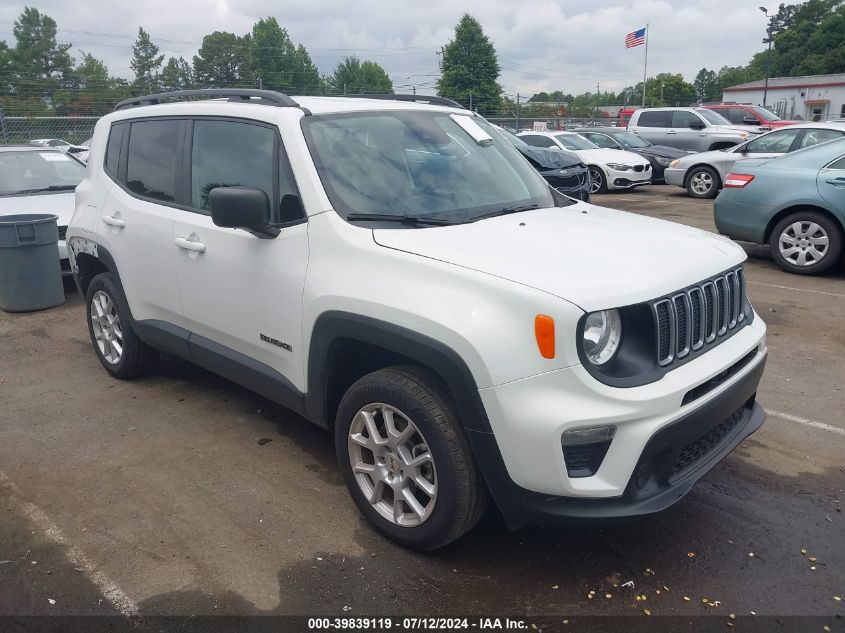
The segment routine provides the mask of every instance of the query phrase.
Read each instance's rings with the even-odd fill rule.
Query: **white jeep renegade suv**
[[[385,535],[411,548],[432,549],[453,541],[477,523],[491,498],[510,526],[656,513],[670,505],[765,420],[754,395],[766,360],[765,326],[745,298],[744,252],[727,239],[691,228],[570,200],[551,190],[525,159],[482,118],[443,98],[295,98],[268,91],[214,90],[154,95],[124,102],[97,123],[86,177],[76,191],[76,210],[68,232],[72,269],[85,303],[93,348],[108,373],[128,379],[153,370],[159,352],[182,357],[276,401],[334,432],[337,456],[350,494],[367,519]]]

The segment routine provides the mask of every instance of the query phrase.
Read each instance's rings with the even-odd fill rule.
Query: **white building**
[[[823,121],[845,117],[845,73],[825,75],[769,78],[766,106],[784,119],[798,119],[810,121]],[[757,105],[763,105],[764,79],[724,88],[722,97],[724,101]]]

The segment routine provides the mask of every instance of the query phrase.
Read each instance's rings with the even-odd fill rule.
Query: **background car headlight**
[[[584,353],[589,361],[597,366],[603,365],[612,359],[619,347],[622,331],[621,319],[617,309],[605,310],[588,314],[584,322],[581,342]]]
[[[680,162],[680,159],[674,159],[669,164],[669,166],[670,168],[674,168],[678,166]]]
[[[624,164],[608,163],[607,166],[613,170],[622,171],[626,171],[634,169],[631,165]]]
[[[656,157],[656,162],[661,165],[664,166],[670,165],[670,161],[668,158],[660,157]]]

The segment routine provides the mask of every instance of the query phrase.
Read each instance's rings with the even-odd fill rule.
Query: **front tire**
[[[842,232],[834,220],[821,213],[808,210],[791,214],[776,224],[771,233],[769,243],[773,260],[784,270],[791,273],[806,275],[820,274],[830,269],[839,260],[843,246],[843,237]]]
[[[588,168],[590,179],[590,193],[591,195],[607,193],[608,189],[606,176],[601,168],[595,165],[589,165]]]
[[[336,453],[346,485],[358,508],[378,531],[405,547],[417,550],[434,550],[455,540],[476,525],[488,505],[488,494],[474,461],[469,445],[445,386],[436,375],[416,366],[396,366],[371,373],[358,380],[348,389],[339,406],[335,427]]]
[[[689,196],[693,198],[702,199],[714,198],[721,187],[721,181],[717,171],[709,167],[701,166],[692,169],[687,178],[687,184],[686,188]]]
[[[122,379],[130,379],[150,372],[154,369],[159,357],[159,352],[146,344],[138,338],[131,326],[131,316],[124,296],[111,273],[101,273],[91,280],[86,293],[86,313],[89,332],[95,352],[102,365],[112,376]]]

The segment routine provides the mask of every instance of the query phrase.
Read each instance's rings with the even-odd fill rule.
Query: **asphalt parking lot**
[[[336,469],[331,437],[283,408],[184,362],[164,359],[157,375],[127,383],[108,378],[91,349],[81,299],[70,289],[64,306],[44,312],[0,316],[0,614],[447,614],[452,613],[597,614],[712,615],[821,615],[835,622],[845,609],[845,552],[845,389],[845,273],[806,279],[779,271],[762,248],[748,246],[749,296],[769,328],[770,359],[757,397],[770,414],[765,425],[704,479],[685,500],[663,514],[607,527],[507,530],[492,511],[472,533],[443,550],[426,556],[402,550],[373,533],[358,514]],[[712,202],[687,199],[680,189],[654,185],[634,192],[597,196],[593,202],[712,230]]]

